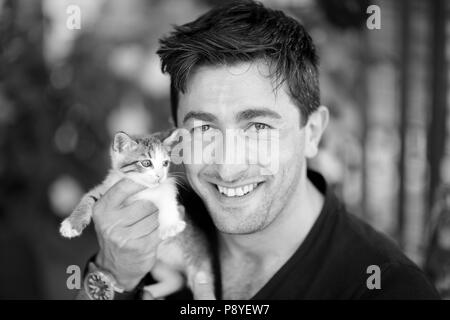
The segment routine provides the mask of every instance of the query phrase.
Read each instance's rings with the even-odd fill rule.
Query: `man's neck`
[[[264,229],[255,233],[245,235],[219,234],[220,253],[222,257],[233,258],[239,259],[244,257],[248,260],[252,260],[261,267],[262,273],[266,269],[270,270],[274,268],[281,267],[292,255],[301,244],[309,232],[320,213],[324,202],[323,196],[306,176],[306,170],[304,170],[294,191],[288,202],[280,213],[271,224]]]

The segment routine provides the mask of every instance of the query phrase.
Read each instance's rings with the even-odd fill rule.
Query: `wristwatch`
[[[92,300],[114,300],[115,294],[118,293],[124,293],[125,290],[118,285],[116,280],[113,275],[109,272],[100,268],[93,262],[89,262],[88,272],[84,280],[84,289],[88,297]]]

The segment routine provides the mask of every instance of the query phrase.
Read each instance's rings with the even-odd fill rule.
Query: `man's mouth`
[[[230,198],[235,197],[242,197],[254,192],[254,190],[258,188],[259,185],[263,183],[264,182],[259,182],[261,183],[253,183],[232,188],[233,187],[227,187],[216,184],[214,184],[214,185],[219,192],[221,194],[226,197]]]

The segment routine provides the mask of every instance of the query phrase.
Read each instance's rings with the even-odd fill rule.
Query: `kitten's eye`
[[[151,160],[144,160],[140,162],[143,167],[152,167],[152,163]]]
[[[164,167],[167,167],[169,165],[169,161],[168,160],[164,160],[166,161],[162,161],[164,162],[162,163]]]

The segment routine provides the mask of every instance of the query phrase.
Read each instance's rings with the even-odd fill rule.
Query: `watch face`
[[[86,277],[85,284],[86,291],[90,298],[94,300],[114,300],[114,291],[110,282],[108,278],[102,272],[97,271],[91,273]]]

